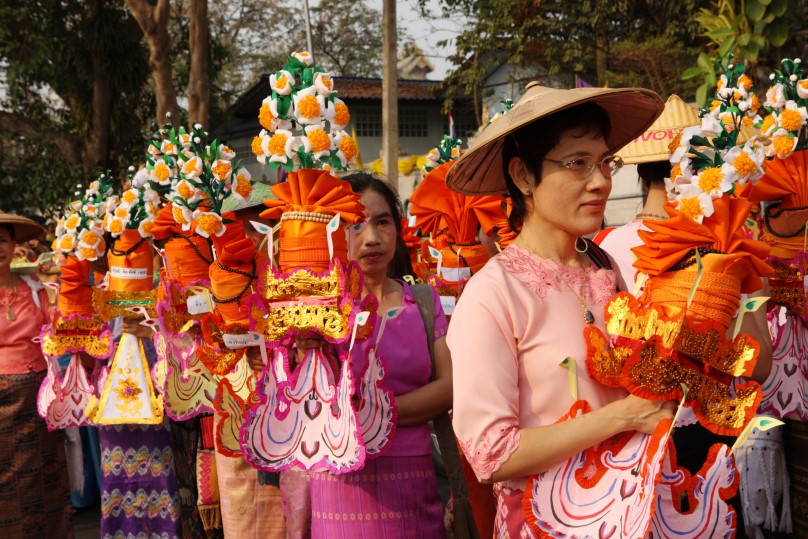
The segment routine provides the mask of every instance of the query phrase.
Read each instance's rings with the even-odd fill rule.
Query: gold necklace
[[[16,321],[16,315],[11,311],[11,307],[14,303],[16,299],[16,287],[11,290],[10,300],[6,300],[0,301],[0,306],[6,307],[6,321]]]
[[[590,325],[594,324],[595,320],[593,313],[589,310],[583,297],[576,292],[562,277],[561,273],[556,269],[546,264],[544,265],[554,272],[559,282],[564,284],[575,296],[579,301],[582,311],[585,324]],[[576,252],[576,257],[584,273],[584,282],[585,286],[589,284],[586,278],[586,268],[580,261],[580,253]],[[544,258],[539,256],[535,250],[531,249],[523,239],[520,239],[518,243],[521,243],[525,249],[535,254],[544,260]],[[558,262],[559,266],[564,264]]]
[[[574,290],[571,285],[564,280],[560,272],[554,268],[550,268],[556,275],[559,282],[564,284],[574,295],[579,302],[581,307],[585,324],[590,325],[594,324],[595,320],[593,313],[589,310],[583,297]],[[587,286],[588,282],[586,278],[586,269],[582,264],[581,268],[584,272],[584,286]],[[580,263],[580,256],[579,261]]]

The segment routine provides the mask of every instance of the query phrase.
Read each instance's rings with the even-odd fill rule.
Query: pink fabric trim
[[[568,292],[568,285],[576,292],[582,291],[588,304],[603,305],[614,295],[616,281],[614,270],[589,268],[585,269],[569,266],[545,259],[541,259],[526,249],[515,244],[511,244],[499,254],[500,261],[503,266],[542,299],[546,298],[548,288],[562,292]]]
[[[521,433],[517,424],[507,423],[490,429],[477,439],[475,451],[475,437],[470,438],[465,441],[460,441],[461,448],[479,481],[487,480],[506,462],[519,446]]]

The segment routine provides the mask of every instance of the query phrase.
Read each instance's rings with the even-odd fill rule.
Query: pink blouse
[[[38,337],[42,326],[49,320],[49,304],[46,292],[43,288],[37,292],[40,306],[35,305],[31,289],[21,278],[16,288],[16,295],[10,309],[16,318],[12,321],[7,320],[5,307],[0,307],[0,374],[7,375],[24,374],[41,371],[47,367],[39,344],[32,341],[33,337]],[[0,300],[7,303],[13,294],[11,290],[0,290]]]
[[[616,262],[617,268],[625,286],[620,289],[632,291],[637,271],[633,264],[636,258],[631,250],[632,247],[641,246],[643,242],[638,233],[639,230],[651,231],[644,225],[642,220],[636,219],[612,230],[598,243],[612,258]]]
[[[573,290],[584,298],[587,307],[594,315],[598,326],[603,328],[603,308],[615,292],[615,271],[591,267],[585,270],[541,259],[525,249],[513,244],[492,259],[468,283],[452,317],[447,338],[452,357],[454,390],[453,417],[454,429],[463,451],[479,479],[487,479],[507,461],[519,445],[520,429],[553,424],[567,412],[574,401],[569,389],[569,370],[558,365],[566,358],[572,358],[576,364],[579,399],[587,400],[594,410],[624,396],[624,390],[605,387],[589,377],[585,364],[586,347],[583,335],[585,324],[581,304]],[[509,487],[523,490],[526,479],[506,482]]]

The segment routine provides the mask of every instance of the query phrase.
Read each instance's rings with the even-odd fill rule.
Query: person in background
[[[242,539],[281,539],[287,536],[286,524],[284,518],[277,474],[266,474],[250,467],[242,457],[233,458],[225,456],[217,451],[215,455],[220,497],[223,529],[226,538],[232,537]],[[267,251],[262,241],[266,238],[252,226],[251,221],[267,224],[260,217],[261,210],[265,209],[263,200],[275,197],[267,184],[255,183],[250,196],[244,205],[236,203],[234,197],[228,198],[223,207],[223,212],[234,211],[236,218],[242,221],[246,236],[253,240],[254,248],[260,252],[256,255],[258,271],[262,267]],[[258,347],[247,347],[247,359],[254,371],[260,372],[263,365]],[[214,423],[219,421],[219,416],[216,412]]]
[[[387,323],[377,349],[385,364],[385,386],[394,393],[398,411],[396,430],[390,446],[380,457],[368,459],[360,471],[339,476],[324,472],[311,473],[312,533],[313,538],[358,537],[436,538],[445,536],[442,520],[443,512],[432,462],[432,444],[428,421],[450,408],[452,395],[452,364],[445,338],[447,324],[437,292],[429,288],[435,314],[433,335],[427,336],[423,319],[411,287],[400,279],[406,274],[409,256],[396,256],[407,251],[401,239],[401,209],[396,194],[385,182],[369,174],[359,173],[343,177],[361,197],[367,223],[355,239],[353,256],[364,273],[364,292],[378,298],[380,314],[396,307],[402,308]],[[352,357],[358,361],[353,370],[357,380],[366,365],[367,349],[375,344],[379,328],[377,324],[372,336],[355,347]],[[433,340],[435,373],[433,377],[428,340]]]
[[[0,440],[0,537],[11,539],[60,539],[73,537],[73,531],[63,433],[59,431],[49,432],[45,423],[37,414],[37,394],[46,373],[46,361],[37,342],[32,341],[39,336],[41,327],[50,319],[51,313],[45,288],[30,276],[13,273],[10,269],[16,243],[38,238],[44,230],[33,221],[17,215],[0,212]]]

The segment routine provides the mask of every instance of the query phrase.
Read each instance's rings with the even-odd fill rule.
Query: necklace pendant
[[[593,314],[590,310],[586,309],[584,313],[584,319],[587,325],[591,325],[595,323],[595,318]]]
[[[11,310],[7,308],[6,319],[9,321],[14,321],[16,320],[16,316],[15,315]]]

